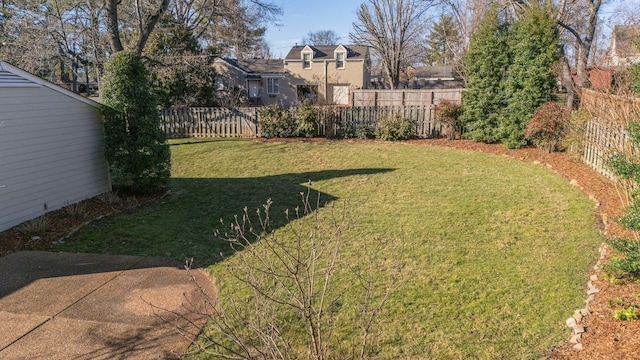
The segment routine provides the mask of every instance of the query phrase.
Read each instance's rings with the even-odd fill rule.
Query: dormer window
[[[345,57],[345,53],[343,52],[337,52],[336,55],[336,68],[340,69],[344,69],[345,67],[345,60],[344,62]]]
[[[311,67],[311,53],[303,53],[303,69],[310,69]]]

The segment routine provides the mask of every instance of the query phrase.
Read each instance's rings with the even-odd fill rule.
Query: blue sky
[[[365,0],[317,0],[313,1],[303,0],[275,0],[274,2],[283,7],[283,14],[278,22],[282,25],[278,27],[270,23],[267,28],[266,39],[275,58],[283,58],[296,43],[300,44],[302,38],[310,31],[333,30],[342,37],[341,42],[345,44],[351,43],[347,35],[353,30],[352,24],[356,19],[356,12],[359,6]],[[637,6],[637,0],[610,0],[601,8],[601,17],[606,18],[613,17],[613,23],[620,23],[615,19],[631,7]],[[604,36],[609,36],[612,29],[610,24],[605,23],[603,27]]]
[[[295,0],[281,0],[276,2],[282,6],[284,13],[280,19],[281,27],[269,25],[265,36],[275,58],[285,57],[291,47],[297,43],[301,44],[301,40],[309,31],[332,30],[339,34],[343,43],[349,43],[348,35],[352,28],[352,24],[356,19],[356,11],[363,0],[323,0],[317,1]]]

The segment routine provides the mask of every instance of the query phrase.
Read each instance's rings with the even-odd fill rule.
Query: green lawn
[[[352,224],[341,253],[341,261],[353,264],[362,259],[362,248],[376,249],[376,255],[385,258],[397,252],[403,239],[407,279],[389,301],[377,330],[374,344],[379,358],[484,358],[488,359],[539,358],[545,351],[567,339],[569,334],[563,321],[583,304],[590,265],[596,258],[598,246],[602,240],[594,222],[593,203],[562,177],[542,166],[517,161],[507,157],[442,148],[390,143],[331,142],[325,143],[258,143],[247,140],[200,140],[172,141],[172,195],[159,203],[88,226],[58,248],[66,251],[165,256],[183,260],[194,256],[196,266],[209,267],[219,283],[223,283],[228,245],[213,237],[213,231],[221,228],[220,218],[228,222],[246,206],[257,209],[269,197],[274,203],[271,214],[276,230],[285,224],[282,210],[298,205],[308,179],[323,201],[346,200]],[[222,297],[242,296],[243,290],[226,285]]]

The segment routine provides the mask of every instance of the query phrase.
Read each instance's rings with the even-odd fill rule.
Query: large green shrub
[[[170,175],[170,151],[163,132],[160,127],[160,118],[156,105],[156,100],[151,94],[147,71],[141,57],[133,51],[122,51],[113,55],[105,65],[102,92],[105,107],[103,111],[105,122],[106,156],[110,166],[112,180],[115,185],[137,193],[149,193],[157,191],[167,185]]]
[[[294,117],[296,124],[296,128],[295,135],[297,136],[310,138],[318,135],[319,129],[319,114],[318,110],[309,103],[305,102],[296,112]]]
[[[465,137],[475,141],[480,141],[490,143],[500,141],[499,122],[501,112],[507,102],[507,98],[503,90],[504,86],[503,82],[510,62],[510,54],[508,46],[508,40],[509,24],[500,19],[497,8],[491,8],[482,19],[478,28],[472,37],[469,48],[463,60],[465,71],[467,75],[467,82],[466,86],[467,91],[463,92],[463,104],[462,113],[459,119],[466,130]]]
[[[632,230],[640,230],[640,190],[637,186],[640,182],[640,159],[633,148],[634,147],[640,146],[640,121],[633,121],[627,128],[629,139],[634,146],[626,150],[623,149],[612,154],[607,161],[607,165],[620,181],[625,181],[632,185],[626,187],[629,193],[630,203],[626,210],[626,214],[619,220],[620,224]]]
[[[463,95],[463,110],[460,119],[466,131],[465,136],[475,141],[492,142],[502,142],[508,147],[515,148],[525,145],[524,133],[526,125],[541,104],[554,99],[554,89],[556,78],[553,69],[559,58],[559,35],[553,18],[546,8],[530,6],[518,21],[510,24],[495,8],[487,12],[471,40],[470,46],[464,59],[464,66],[467,77],[467,90]]]
[[[161,19],[150,37],[146,47],[144,55],[152,60],[148,63],[152,78],[152,91],[158,100],[159,105],[166,108],[176,106],[211,106],[215,104],[214,97],[216,93],[216,73],[213,63],[215,56],[206,56],[192,30],[184,24],[178,21],[171,16],[166,16]]]
[[[505,95],[508,99],[506,105],[501,111],[499,119],[499,129],[500,137],[507,147],[514,148],[520,147],[527,144],[524,138],[525,127],[539,107],[546,102],[556,100],[555,89],[557,78],[553,68],[559,59],[559,34],[555,20],[547,7],[532,6],[527,9],[522,18],[515,22],[510,37],[509,46],[512,56],[504,83]]]
[[[394,116],[382,119],[379,123],[376,129],[376,135],[380,140],[391,141],[408,140],[415,136],[416,130],[416,122],[410,119],[402,117],[399,113]]]
[[[268,138],[282,138],[293,137],[296,135],[297,129],[296,119],[294,118],[278,104],[274,104],[261,108],[258,113],[259,117],[258,123],[260,130],[260,136]]]

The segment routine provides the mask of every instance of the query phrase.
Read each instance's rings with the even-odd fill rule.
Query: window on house
[[[268,78],[267,81],[267,93],[270,94],[278,94],[279,92],[279,79],[275,78]]]
[[[344,59],[345,55],[343,52],[340,52],[336,53],[336,67],[339,69],[344,69],[344,64],[345,66]]]
[[[311,68],[311,55],[310,53],[306,53],[304,54],[303,55],[303,69],[307,69]]]

